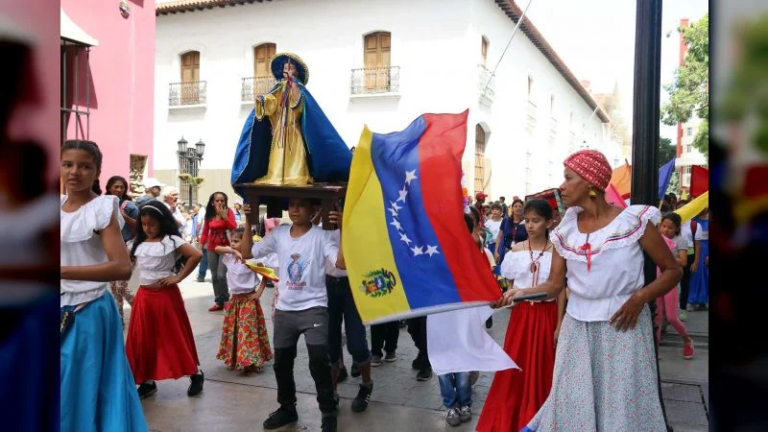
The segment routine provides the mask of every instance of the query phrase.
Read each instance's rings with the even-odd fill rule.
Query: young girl
[[[552,382],[555,356],[555,347],[565,310],[565,297],[564,292],[558,296],[557,301],[527,301],[516,306],[509,323],[504,345],[505,352],[519,365],[520,369],[508,369],[496,373],[477,426],[477,432],[521,430],[534,416],[547,399]],[[515,245],[505,257],[501,265],[501,274],[513,283],[514,288],[520,289],[533,288],[549,279],[553,246],[549,240],[548,229],[553,217],[553,210],[545,200],[532,199],[525,206],[523,212],[528,239]]]
[[[221,260],[221,256],[215,253],[215,247],[220,246],[229,246],[227,232],[237,228],[234,212],[228,208],[228,196],[222,192],[215,192],[210,197],[206,208],[204,224],[200,238],[200,243],[208,250],[208,258],[215,298],[215,304],[208,310],[212,312],[223,310],[225,304],[229,299],[229,295],[226,277],[226,267]]]
[[[709,276],[708,260],[709,250],[708,234],[709,230],[709,210],[705,209],[696,219],[697,225],[697,230],[694,237],[695,247],[695,255],[694,262],[691,267],[690,291],[688,301],[693,310],[705,310],[708,302]]]
[[[118,176],[113,176],[108,181],[106,187],[106,195],[112,195],[118,197],[120,205],[120,211],[122,216],[125,221],[125,225],[121,231],[124,242],[128,242],[135,235],[139,209],[128,194],[128,184],[124,177]],[[128,288],[128,280],[110,281],[110,287],[111,291],[116,301],[121,320],[125,327],[123,307],[126,300],[131,305],[133,301],[133,295]]]
[[[117,198],[110,196],[98,196],[91,189],[101,170],[102,155],[95,143],[89,141],[69,140],[63,145],[61,155],[61,181],[65,185],[67,195],[61,197],[61,301],[60,430],[68,432],[83,431],[146,431],[147,427],[140,402],[134,389],[134,381],[125,353],[122,328],[115,302],[111,295],[106,294],[109,281],[129,279],[131,271],[131,265],[120,231],[122,224]]]
[[[684,359],[692,359],[694,355],[693,341],[688,335],[685,327],[680,320],[678,314],[679,292],[678,287],[661,296],[656,299],[657,311],[655,318],[657,324],[656,337],[657,344],[660,341],[662,316],[666,316],[667,320],[675,329],[682,338],[684,343],[683,352]],[[682,266],[687,265],[687,248],[686,241],[680,236],[681,228],[681,217],[675,213],[669,212],[663,216],[662,220],[659,226],[659,231],[678,262]]]
[[[264,315],[259,300],[265,288],[267,277],[262,277],[260,283],[257,274],[243,263],[240,247],[245,230],[240,226],[231,236],[231,247],[218,246],[214,252],[222,256],[222,261],[227,267],[227,279],[231,300],[225,304],[225,314],[221,340],[217,359],[222,360],[229,368],[244,372],[248,374],[260,372],[262,364],[273,359],[273,354],[270,347]]]
[[[178,284],[194,270],[202,258],[201,252],[181,239],[176,222],[169,208],[159,201],[151,201],[140,207],[140,223],[137,228],[136,239],[128,243],[130,255],[141,272],[140,286],[134,301],[127,337],[126,351],[138,388],[138,394],[142,399],[157,392],[155,380],[176,379],[190,375],[191,383],[188,389],[188,396],[195,396],[203,390],[204,377],[200,368],[194,338]]]

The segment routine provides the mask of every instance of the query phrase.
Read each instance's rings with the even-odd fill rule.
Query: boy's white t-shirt
[[[326,270],[325,265],[326,259],[335,264],[338,255],[339,245],[328,232],[316,226],[312,227],[309,231],[299,238],[292,238],[290,234],[291,225],[281,225],[273,230],[260,241],[253,245],[252,252],[254,259],[265,257],[271,253],[277,253],[279,264],[279,276],[280,280],[277,284],[279,292],[279,297],[276,309],[287,311],[297,311],[304,310],[314,307],[327,307],[327,291],[325,281]]]

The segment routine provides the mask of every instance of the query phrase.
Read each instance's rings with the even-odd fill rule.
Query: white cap
[[[155,178],[148,178],[144,180],[144,186],[146,189],[150,189],[154,187],[158,187],[162,188],[166,186]]]

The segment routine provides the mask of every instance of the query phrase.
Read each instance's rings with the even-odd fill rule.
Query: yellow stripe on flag
[[[704,209],[708,207],[708,191],[692,201],[681,208],[675,211],[681,218],[683,223],[687,222],[700,214]]]
[[[381,184],[376,174],[371,155],[372,133],[366,126],[363,131],[358,145],[353,156],[343,218],[342,246],[353,297],[362,321],[366,323],[383,316],[408,312],[410,309],[395,262],[389,238]],[[388,272],[393,276],[394,282],[391,292],[379,290],[371,292],[374,288],[367,283],[373,281],[378,272]]]

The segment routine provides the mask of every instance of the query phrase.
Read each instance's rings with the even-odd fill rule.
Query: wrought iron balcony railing
[[[241,101],[244,102],[254,101],[256,95],[264,94],[270,91],[275,86],[276,82],[275,78],[271,76],[267,76],[263,77],[254,77],[242,78],[241,91]]]
[[[484,65],[479,65],[479,81],[478,83],[480,95],[481,97],[485,97],[492,101],[495,96],[495,76],[493,76],[491,71],[487,69]]]
[[[393,66],[390,67],[353,69],[351,76],[351,95],[378,94],[395,93],[399,92],[400,66]]]
[[[205,105],[207,93],[206,94],[207,81],[198,81],[196,82],[190,82],[174,83],[170,84],[169,95],[169,106]]]

